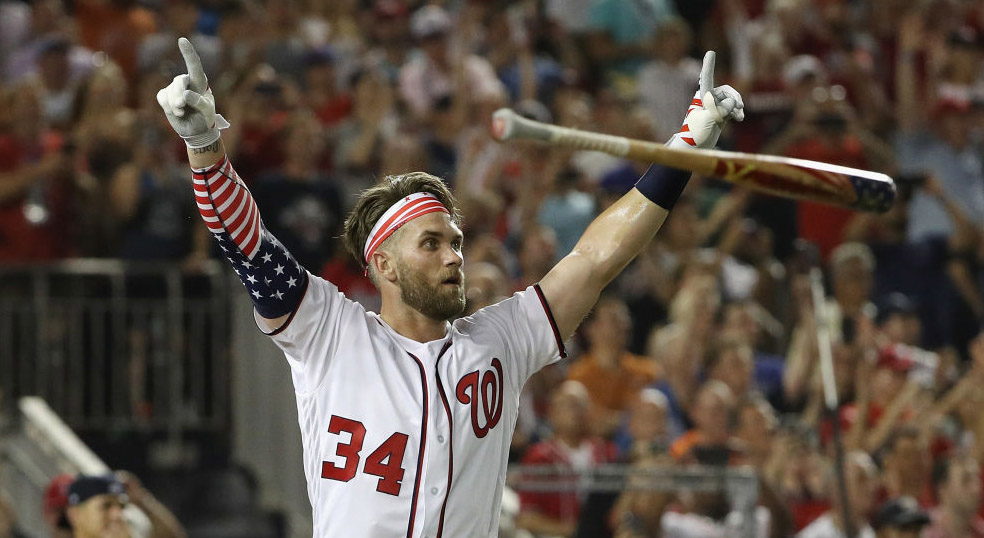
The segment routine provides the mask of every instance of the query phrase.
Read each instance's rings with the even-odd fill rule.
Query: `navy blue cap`
[[[873,522],[873,528],[878,529],[887,527],[900,528],[920,528],[929,524],[931,520],[929,514],[921,509],[915,499],[911,497],[900,497],[886,501],[877,514]]]
[[[906,316],[914,316],[918,313],[916,304],[905,294],[898,292],[893,292],[881,301],[878,306],[875,322],[879,325],[888,320],[892,315],[899,314]]]
[[[77,506],[96,496],[109,494],[112,495],[125,496],[125,485],[112,474],[94,476],[86,475],[79,475],[68,488],[68,502],[69,506]]]
[[[303,64],[307,67],[330,65],[334,64],[336,61],[336,55],[333,49],[328,46],[323,46],[306,51],[303,56]]]

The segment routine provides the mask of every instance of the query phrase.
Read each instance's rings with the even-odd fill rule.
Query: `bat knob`
[[[497,140],[502,141],[512,138],[515,128],[517,114],[509,108],[501,108],[494,112],[492,117],[491,132],[492,136]]]

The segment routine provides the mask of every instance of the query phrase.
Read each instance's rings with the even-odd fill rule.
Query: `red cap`
[[[405,2],[401,0],[378,0],[374,6],[373,11],[376,16],[382,18],[397,18],[406,16],[409,11]]]
[[[930,113],[931,118],[936,119],[953,114],[965,114],[969,112],[971,108],[971,104],[969,100],[952,97],[941,97],[934,103]]]
[[[65,509],[68,504],[68,488],[75,479],[73,475],[65,473],[57,475],[49,482],[44,491],[43,500],[43,510],[46,512],[59,512]]]

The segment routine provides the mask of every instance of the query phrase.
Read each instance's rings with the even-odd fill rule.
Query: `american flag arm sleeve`
[[[308,281],[308,273],[276,238],[265,229],[254,199],[231,165],[227,156],[210,167],[203,169],[193,168],[193,186],[198,209],[206,225],[247,290],[256,310],[263,318],[274,319],[293,313],[303,297]]]

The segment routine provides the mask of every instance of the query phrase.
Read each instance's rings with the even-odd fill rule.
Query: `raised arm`
[[[561,260],[539,283],[553,314],[562,338],[569,337],[595,303],[601,292],[647,244],[659,229],[689,180],[691,172],[653,165],[629,192],[609,207],[591,223],[570,254]],[[667,144],[672,147],[714,147],[720,132],[720,127],[728,117],[741,121],[744,111],[740,96],[731,86],[713,87],[714,54],[712,50],[705,57],[698,91],[686,115],[682,129]]]
[[[156,96],[173,129],[186,141],[189,162],[193,173],[193,185],[197,207],[206,225],[247,290],[261,323],[271,333],[283,327],[296,310],[307,288],[308,273],[264,226],[254,199],[231,165],[220,137],[220,130],[229,126],[223,117],[215,113],[215,103],[198,55],[191,43],[186,38],[180,38],[178,43],[189,73],[178,76]]]

